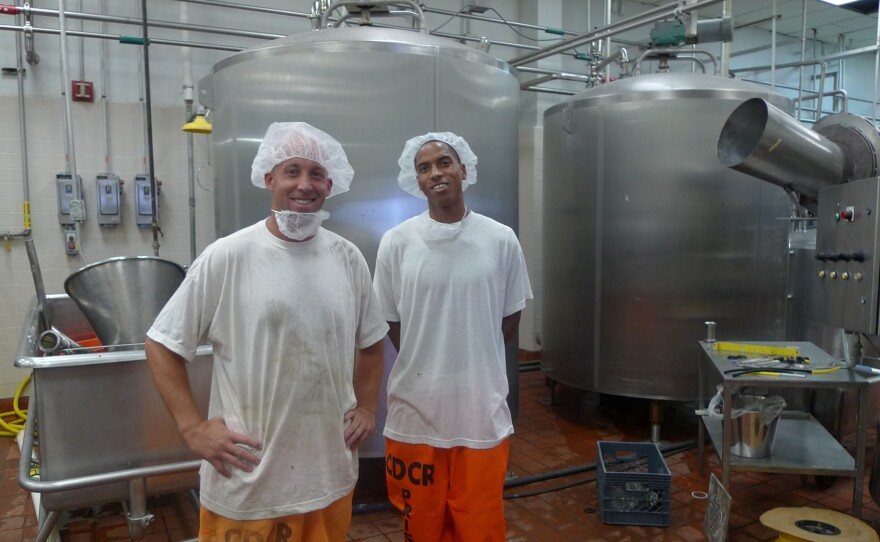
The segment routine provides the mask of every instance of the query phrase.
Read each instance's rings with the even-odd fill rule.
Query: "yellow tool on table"
[[[743,343],[725,342],[715,342],[712,347],[717,350],[728,351],[743,352],[753,354],[758,354],[772,356],[799,356],[800,352],[799,348],[792,346],[782,347]]]

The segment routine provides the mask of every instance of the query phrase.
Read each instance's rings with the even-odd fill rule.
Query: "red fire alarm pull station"
[[[94,86],[93,82],[87,81],[77,81],[72,81],[71,96],[73,101],[83,101],[94,102]]]

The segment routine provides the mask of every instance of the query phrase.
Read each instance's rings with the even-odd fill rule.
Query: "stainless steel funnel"
[[[104,345],[139,344],[145,341],[146,333],[155,318],[186,276],[183,267],[171,261],[153,257],[121,257],[109,259],[86,266],[69,276],[64,283],[65,290],[81,309]]]
[[[752,98],[743,103],[733,111],[722,129],[717,147],[718,158],[723,165],[785,188],[789,188],[816,201],[820,188],[837,184],[846,179],[847,158],[839,146],[821,135],[805,127],[786,113],[760,98]]]

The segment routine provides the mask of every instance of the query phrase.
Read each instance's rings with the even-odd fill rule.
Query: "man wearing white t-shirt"
[[[266,133],[252,165],[251,183],[270,192],[272,211],[266,219],[212,243],[192,264],[184,281],[150,328],[145,349],[156,385],[189,447],[204,460],[201,470],[200,540],[249,540],[344,541],[350,521],[352,495],[358,472],[357,448],[374,429],[383,365],[383,339],[389,329],[376,303],[366,262],[355,245],[320,226],[329,215],[322,208],[325,198],[347,191],[354,173],[339,142],[306,123],[273,123]],[[214,361],[208,419],[201,417],[188,384],[186,366],[202,343],[212,344]]]
[[[448,132],[426,134],[407,141],[400,159],[399,185],[410,194],[428,200],[428,210],[388,231],[380,242],[373,285],[389,327],[389,337],[399,353],[388,382],[388,413],[384,434],[386,438],[386,477],[390,499],[403,513],[404,539],[417,542],[452,541],[504,541],[505,531],[502,493],[508,457],[508,438],[514,429],[506,399],[508,392],[504,344],[515,334],[524,304],[532,295],[521,247],[512,229],[466,208],[463,191],[476,181],[476,157],[464,139]]]

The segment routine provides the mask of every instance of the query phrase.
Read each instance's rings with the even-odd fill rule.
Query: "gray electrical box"
[[[878,287],[880,283],[880,261],[877,257],[877,248],[880,241],[880,223],[877,218],[880,205],[880,178],[869,178],[824,188],[819,191],[818,223],[816,246],[816,257],[820,262],[818,276],[814,279],[820,288],[824,305],[823,317],[826,324],[854,332],[877,334],[880,311],[878,307]]]
[[[122,191],[121,182],[118,176],[111,174],[98,174],[96,178],[98,217],[98,224],[102,226],[115,226],[121,223],[121,206],[122,200],[120,196]]]
[[[64,225],[73,225],[77,222],[83,222],[85,219],[85,204],[82,198],[83,193],[81,177],[78,174],[77,179],[79,189],[80,199],[75,201],[75,192],[72,175],[68,173],[61,173],[56,175],[57,203],[57,209],[59,224]]]
[[[156,194],[153,193],[149,175],[145,174],[138,174],[135,178],[135,201],[136,221],[137,227],[151,227],[152,223],[152,204],[154,197],[156,203],[157,221],[159,212],[159,201],[158,197],[160,190],[158,180],[156,183]]]

